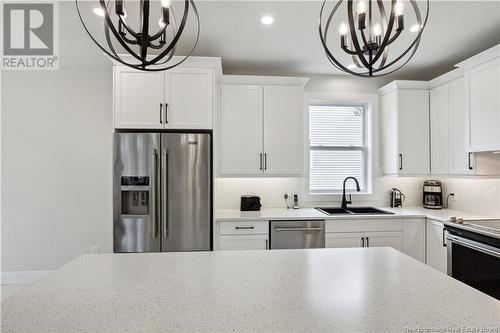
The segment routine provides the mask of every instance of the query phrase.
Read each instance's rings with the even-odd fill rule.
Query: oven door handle
[[[450,235],[448,234],[446,238],[451,242],[471,249],[476,250],[480,252],[500,258],[500,250],[494,247],[487,245],[474,241],[461,237],[454,235]]]

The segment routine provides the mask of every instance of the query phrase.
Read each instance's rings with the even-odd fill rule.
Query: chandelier
[[[192,54],[198,42],[200,31],[200,23],[197,9],[193,0],[184,0],[182,14],[178,23],[170,0],[162,0],[158,2],[147,0],[134,1],[114,0],[99,0],[97,7],[93,8],[94,15],[84,20],[80,3],[87,5],[90,1],[76,0],[77,11],[84,28],[94,43],[111,58],[124,65],[143,71],[158,71],[167,70],[181,64]],[[182,35],[185,31],[189,16],[192,11],[196,22],[196,36],[186,56],[173,58]],[[132,13],[132,9],[137,10],[139,15],[135,15],[135,27],[130,23],[127,13],[127,7]],[[103,30],[99,33],[91,34],[91,26],[101,26]],[[89,20],[96,20],[96,16],[103,21],[88,25]],[[154,16],[152,5],[158,5],[156,16]],[[122,56],[122,52],[132,56]]]
[[[429,10],[429,0],[419,1],[426,4],[425,15],[423,20],[417,0],[409,0],[411,11],[405,15],[405,6],[402,0],[392,0],[388,1],[378,0],[346,0],[347,6],[341,6],[344,0],[338,0],[333,6],[332,10],[326,15],[327,0],[324,0],[320,11],[319,28],[319,34],[321,42],[328,59],[337,69],[359,77],[374,77],[386,75],[395,72],[406,64],[413,56],[418,48],[423,31],[427,21]],[[334,22],[342,22],[338,26],[338,31],[340,35],[338,42],[343,53],[343,62],[340,61],[340,54],[335,55],[328,45],[328,36]],[[408,31],[416,36],[403,38],[402,33],[405,29],[405,16],[407,20],[415,20]],[[335,15],[344,7],[347,12],[347,21],[337,21]],[[390,57],[389,48],[396,45],[405,51]],[[388,14],[384,5],[388,5]],[[347,65],[345,59],[351,59]],[[394,43],[401,39],[401,43]],[[330,35],[330,39],[335,38]]]

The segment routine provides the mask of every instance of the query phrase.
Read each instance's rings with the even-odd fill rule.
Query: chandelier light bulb
[[[376,38],[377,37],[381,36],[382,32],[381,25],[378,23],[376,23],[373,27],[373,34]]]
[[[409,29],[411,31],[409,32],[415,33],[419,32],[421,27],[419,26],[421,25],[415,24]]]
[[[348,31],[348,27],[346,23],[344,22],[342,22],[339,28],[339,33],[342,37],[343,36],[347,35]]]
[[[366,0],[359,0],[357,6],[357,13],[360,14],[365,14],[367,10]]]
[[[398,0],[395,5],[395,14],[396,16],[400,16],[403,15],[404,11],[404,4],[402,0]]]
[[[103,8],[99,7],[97,7],[93,9],[94,14],[100,17],[104,17],[105,16],[105,12]]]
[[[357,66],[356,65],[352,63],[353,64],[350,64],[346,67],[351,70],[356,68]]]
[[[161,6],[164,8],[170,8],[171,4],[171,0],[161,0]]]

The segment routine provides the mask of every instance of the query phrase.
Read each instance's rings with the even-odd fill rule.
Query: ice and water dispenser
[[[149,215],[149,202],[150,198],[149,194],[150,190],[149,181],[149,177],[139,177],[121,176],[121,215]]]

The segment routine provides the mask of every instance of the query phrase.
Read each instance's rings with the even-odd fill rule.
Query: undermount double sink
[[[379,215],[394,214],[394,213],[386,211],[381,210],[373,207],[355,207],[339,208],[341,207],[328,208],[316,207],[317,210],[322,212],[328,215]]]

